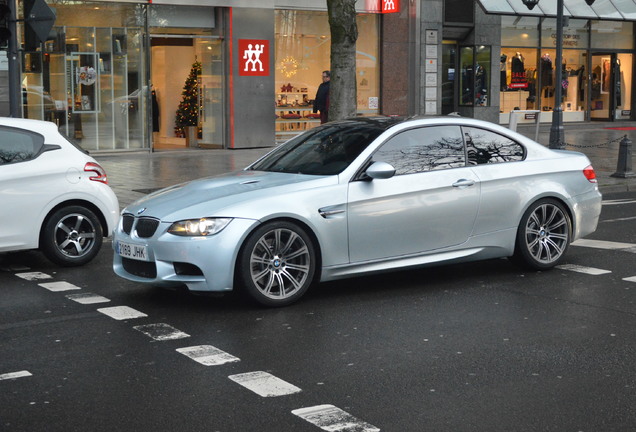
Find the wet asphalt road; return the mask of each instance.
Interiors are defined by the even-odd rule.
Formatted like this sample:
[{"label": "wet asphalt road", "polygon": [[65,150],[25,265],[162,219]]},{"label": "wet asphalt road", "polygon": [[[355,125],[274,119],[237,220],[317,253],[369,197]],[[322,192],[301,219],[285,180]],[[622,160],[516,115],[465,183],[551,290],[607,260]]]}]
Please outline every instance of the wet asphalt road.
[{"label": "wet asphalt road", "polygon": [[[503,260],[393,273],[319,285],[297,304],[284,309],[262,309],[235,295],[216,298],[150,288],[117,278],[111,272],[111,254],[108,242],[96,261],[76,270],[52,267],[37,251],[0,255],[0,375],[26,371],[30,375],[0,380],[0,430],[5,431],[249,431],[316,431],[322,429],[294,413],[303,408],[332,404],[351,426],[340,430],[433,431],[628,431],[636,429],[636,282],[635,249],[572,246],[565,263],[580,266],[577,271],[526,272]],[[591,240],[636,245],[636,194],[606,195],[601,224]],[[284,392],[288,384],[300,390],[266,398],[231,379],[247,373],[268,373]],[[176,350],[211,345],[236,360],[207,367]],[[157,341],[140,330],[162,324],[189,336]],[[146,316],[119,320],[107,315],[100,309],[127,307]],[[82,304],[70,297],[79,294],[108,299],[103,303]],[[48,279],[34,279],[33,272],[42,272]],[[70,288],[61,292],[42,285]]]}]

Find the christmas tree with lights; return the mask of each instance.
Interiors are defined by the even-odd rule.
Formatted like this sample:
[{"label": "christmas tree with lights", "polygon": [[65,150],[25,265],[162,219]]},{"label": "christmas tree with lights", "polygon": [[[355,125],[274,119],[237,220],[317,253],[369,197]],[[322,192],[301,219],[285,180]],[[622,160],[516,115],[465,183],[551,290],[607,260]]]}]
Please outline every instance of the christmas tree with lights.
[{"label": "christmas tree with lights", "polygon": [[199,61],[195,61],[192,66],[190,73],[185,82],[182,93],[182,100],[179,105],[178,109],[176,113],[175,126],[174,130],[177,137],[185,137],[185,127],[190,126],[198,126],[199,103],[198,82],[198,77],[202,72],[202,66]]}]

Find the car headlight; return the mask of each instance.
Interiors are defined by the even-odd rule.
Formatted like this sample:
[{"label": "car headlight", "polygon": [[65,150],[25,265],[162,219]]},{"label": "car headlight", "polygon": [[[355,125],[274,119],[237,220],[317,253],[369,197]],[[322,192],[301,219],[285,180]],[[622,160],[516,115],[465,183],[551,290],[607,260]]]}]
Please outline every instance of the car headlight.
[{"label": "car headlight", "polygon": [[230,222],[233,218],[202,218],[198,219],[194,219],[179,221],[172,224],[168,230],[169,233],[181,236],[207,236],[216,234],[223,230]]}]

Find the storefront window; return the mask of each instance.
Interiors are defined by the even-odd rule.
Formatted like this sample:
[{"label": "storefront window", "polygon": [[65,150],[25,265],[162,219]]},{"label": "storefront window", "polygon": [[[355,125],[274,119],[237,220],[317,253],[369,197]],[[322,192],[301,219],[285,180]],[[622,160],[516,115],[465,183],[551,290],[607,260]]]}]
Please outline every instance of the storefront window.
[{"label": "storefront window", "polygon": [[145,78],[143,38],[143,5],[87,2],[67,2],[60,0],[47,2],[56,8],[58,26],[53,28],[52,37],[39,48],[24,53],[22,81],[23,93],[23,114],[25,118],[43,119],[56,122],[61,130],[87,150],[131,149],[144,148],[147,144],[144,119],[146,110],[145,89],[141,86]]},{"label": "storefront window", "polygon": [[633,22],[611,21],[591,21],[591,41],[593,49],[634,49]]},{"label": "storefront window", "polygon": [[460,61],[461,73],[460,80],[461,96],[460,105],[467,106],[489,106],[489,99],[490,83],[489,79],[491,72],[490,68],[491,60],[491,50],[490,46],[479,46],[475,47],[460,47]]},{"label": "storefront window", "polygon": [[[587,20],[569,19],[567,25],[563,27],[563,48],[568,49],[573,48],[584,49],[588,48],[588,37],[589,21]],[[556,47],[556,18],[546,18],[542,20],[541,42],[541,46],[545,48],[552,48]]]},{"label": "storefront window", "polygon": [[501,87],[500,100],[500,112],[507,113],[515,109],[538,109],[537,98],[537,50],[524,47],[502,47],[500,62],[500,83]]},{"label": "storefront window", "polygon": [[[319,115],[313,113],[312,103],[321,80],[322,71],[330,69],[330,31],[326,12],[290,10],[277,10],[275,20],[275,50],[276,136],[278,141],[320,124]],[[379,110],[379,29],[378,14],[357,14],[358,38],[356,46],[357,104],[358,113],[366,115],[377,114]]]}]

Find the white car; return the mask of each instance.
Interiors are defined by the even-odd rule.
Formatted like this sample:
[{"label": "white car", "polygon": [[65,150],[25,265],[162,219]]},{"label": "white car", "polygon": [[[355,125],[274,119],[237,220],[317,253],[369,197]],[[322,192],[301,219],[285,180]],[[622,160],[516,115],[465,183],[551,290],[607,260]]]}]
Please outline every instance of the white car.
[{"label": "white car", "polygon": [[111,235],[119,216],[119,202],[109,186],[107,176],[103,168],[83,150],[77,147],[61,135],[53,122],[11,118],[0,118],[0,252],[34,249],[40,249],[50,261],[63,266],[83,265],[96,257],[105,236]]}]

